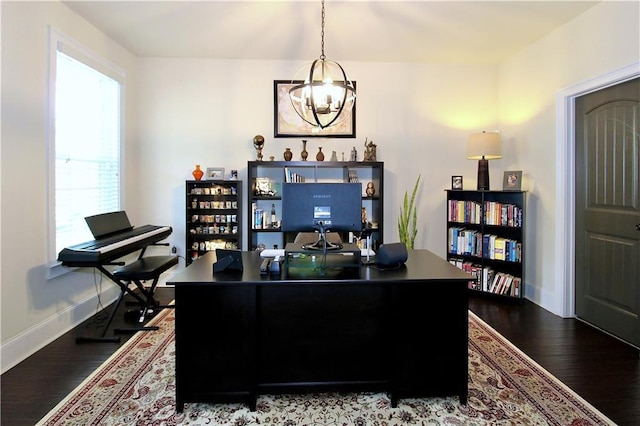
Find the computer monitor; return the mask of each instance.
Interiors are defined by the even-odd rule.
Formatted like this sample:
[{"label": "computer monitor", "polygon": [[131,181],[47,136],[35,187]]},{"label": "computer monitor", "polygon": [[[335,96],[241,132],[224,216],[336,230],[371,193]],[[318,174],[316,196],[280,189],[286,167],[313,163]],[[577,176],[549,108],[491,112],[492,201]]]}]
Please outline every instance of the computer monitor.
[{"label": "computer monitor", "polygon": [[350,231],[359,232],[362,228],[362,188],[361,183],[283,183],[282,188],[282,223],[281,228],[283,232],[300,232],[319,231],[319,239],[316,243],[304,246],[305,249],[340,249],[341,245],[327,242],[325,236],[326,231],[346,232]]}]

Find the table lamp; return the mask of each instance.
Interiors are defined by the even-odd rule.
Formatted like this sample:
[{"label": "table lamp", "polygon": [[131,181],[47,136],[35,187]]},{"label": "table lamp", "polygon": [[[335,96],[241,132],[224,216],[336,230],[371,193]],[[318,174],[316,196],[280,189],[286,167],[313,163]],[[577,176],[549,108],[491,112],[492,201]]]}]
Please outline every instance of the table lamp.
[{"label": "table lamp", "polygon": [[490,190],[488,160],[502,158],[501,149],[501,140],[499,132],[484,132],[471,134],[468,139],[467,159],[478,160],[477,190]]}]

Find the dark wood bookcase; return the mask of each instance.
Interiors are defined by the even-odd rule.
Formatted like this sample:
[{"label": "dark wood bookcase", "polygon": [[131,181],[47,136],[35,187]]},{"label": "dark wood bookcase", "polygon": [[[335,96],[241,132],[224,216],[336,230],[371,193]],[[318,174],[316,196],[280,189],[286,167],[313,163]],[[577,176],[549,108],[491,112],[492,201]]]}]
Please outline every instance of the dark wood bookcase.
[{"label": "dark wood bookcase", "polygon": [[[259,246],[267,249],[278,248],[284,250],[286,243],[294,241],[295,234],[282,233],[278,225],[282,216],[281,187],[283,182],[295,181],[307,183],[320,182],[361,182],[363,187],[362,206],[366,209],[367,219],[373,226],[370,241],[374,250],[383,243],[383,223],[384,170],[382,162],[341,162],[319,161],[248,161],[248,192],[247,196],[248,216],[247,220],[248,250],[254,250]],[[373,195],[367,195],[366,188],[369,183],[373,185],[374,191]],[[348,235],[341,235],[343,241],[348,242]],[[275,221],[270,216],[273,208],[275,212]]]},{"label": "dark wood bookcase", "polygon": [[186,226],[185,245],[187,266],[194,260],[209,251],[213,251],[217,248],[242,249],[242,228],[241,224],[242,180],[187,180],[185,185],[186,191]]},{"label": "dark wood bookcase", "polygon": [[475,276],[475,280],[469,282],[469,288],[473,293],[489,295],[506,300],[522,302],[525,294],[524,288],[525,268],[524,256],[525,252],[525,213],[526,191],[489,191],[447,190],[447,204],[446,213],[447,233],[446,244],[447,260],[451,263]]}]

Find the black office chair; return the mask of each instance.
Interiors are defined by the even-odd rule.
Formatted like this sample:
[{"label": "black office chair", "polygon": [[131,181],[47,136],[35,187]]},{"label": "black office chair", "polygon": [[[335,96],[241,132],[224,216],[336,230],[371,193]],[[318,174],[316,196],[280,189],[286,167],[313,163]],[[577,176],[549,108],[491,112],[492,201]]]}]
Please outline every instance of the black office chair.
[{"label": "black office chair", "polygon": [[[293,243],[300,244],[308,244],[315,243],[319,238],[319,232],[299,232],[296,236]],[[335,232],[326,232],[326,240],[330,243],[341,244],[342,240],[340,234]]]}]

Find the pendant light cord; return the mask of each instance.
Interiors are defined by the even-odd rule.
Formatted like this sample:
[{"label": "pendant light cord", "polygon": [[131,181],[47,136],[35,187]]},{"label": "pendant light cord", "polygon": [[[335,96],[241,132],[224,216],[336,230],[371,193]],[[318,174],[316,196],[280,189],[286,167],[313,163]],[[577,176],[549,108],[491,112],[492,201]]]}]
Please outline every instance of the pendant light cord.
[{"label": "pendant light cord", "polygon": [[326,1],[322,0],[321,24],[321,53],[320,58],[323,62],[326,58],[324,51],[324,37],[325,17],[325,2]]}]

